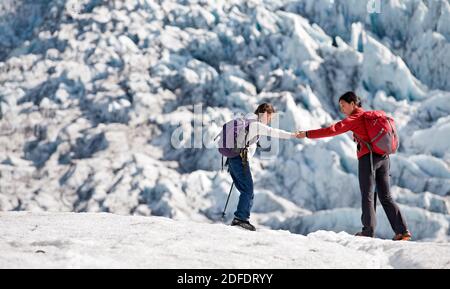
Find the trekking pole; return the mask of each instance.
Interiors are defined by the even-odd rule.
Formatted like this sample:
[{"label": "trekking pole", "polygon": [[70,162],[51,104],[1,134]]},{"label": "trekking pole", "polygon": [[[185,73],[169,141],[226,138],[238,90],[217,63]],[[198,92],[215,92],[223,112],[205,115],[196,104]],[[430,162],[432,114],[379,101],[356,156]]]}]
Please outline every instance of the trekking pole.
[{"label": "trekking pole", "polygon": [[231,194],[233,189],[234,183],[235,182],[233,182],[230,189],[227,199],[224,209],[222,213],[222,220],[224,220],[226,215],[226,210]]},{"label": "trekking pole", "polygon": [[374,196],[374,209],[376,213],[377,205],[377,192],[375,189]]}]

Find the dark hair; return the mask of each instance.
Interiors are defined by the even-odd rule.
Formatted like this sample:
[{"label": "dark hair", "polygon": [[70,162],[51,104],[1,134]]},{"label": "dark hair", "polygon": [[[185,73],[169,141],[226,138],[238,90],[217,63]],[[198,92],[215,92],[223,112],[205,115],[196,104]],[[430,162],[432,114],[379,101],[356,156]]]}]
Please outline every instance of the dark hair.
[{"label": "dark hair", "polygon": [[255,114],[260,115],[258,114],[264,113],[266,112],[270,114],[275,112],[275,110],[273,106],[269,103],[263,103],[258,106],[259,107],[255,110]]},{"label": "dark hair", "polygon": [[352,91],[349,91],[345,93],[339,98],[339,101],[343,100],[348,103],[354,102],[357,107],[361,107],[362,106],[362,102],[360,98]]}]

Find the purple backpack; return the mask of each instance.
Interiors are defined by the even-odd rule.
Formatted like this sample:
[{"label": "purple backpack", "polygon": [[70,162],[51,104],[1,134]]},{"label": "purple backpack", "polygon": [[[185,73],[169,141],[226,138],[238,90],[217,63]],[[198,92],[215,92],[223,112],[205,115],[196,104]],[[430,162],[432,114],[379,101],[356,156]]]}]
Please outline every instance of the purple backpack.
[{"label": "purple backpack", "polygon": [[[233,158],[239,156],[241,152],[241,150],[247,147],[251,144],[256,143],[259,137],[255,137],[251,140],[246,139],[248,135],[249,125],[253,122],[258,120],[255,119],[237,118],[224,124],[221,132],[216,138],[220,136],[219,145],[219,152],[225,157],[229,158]],[[242,133],[245,131],[245,134]]]}]

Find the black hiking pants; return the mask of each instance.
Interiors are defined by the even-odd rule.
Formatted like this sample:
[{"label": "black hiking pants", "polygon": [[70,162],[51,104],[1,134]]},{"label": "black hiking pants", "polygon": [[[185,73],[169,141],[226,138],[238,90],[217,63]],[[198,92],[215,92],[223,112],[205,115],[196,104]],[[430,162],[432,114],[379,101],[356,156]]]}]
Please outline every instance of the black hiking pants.
[{"label": "black hiking pants", "polygon": [[361,205],[362,209],[362,214],[361,219],[363,226],[362,235],[373,237],[376,225],[376,207],[375,187],[379,199],[386,214],[392,228],[396,234],[404,234],[407,230],[407,226],[405,220],[400,211],[399,208],[392,198],[390,191],[390,161],[389,156],[383,156],[373,153],[373,168],[375,172],[375,180],[371,170],[370,154],[365,155],[359,159],[359,179],[362,201]]}]

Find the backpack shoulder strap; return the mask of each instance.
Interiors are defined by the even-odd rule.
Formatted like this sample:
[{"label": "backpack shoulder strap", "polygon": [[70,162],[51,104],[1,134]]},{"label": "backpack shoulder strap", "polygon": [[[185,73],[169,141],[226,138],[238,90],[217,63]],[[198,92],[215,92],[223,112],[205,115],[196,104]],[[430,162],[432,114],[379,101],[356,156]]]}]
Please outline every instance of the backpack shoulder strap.
[{"label": "backpack shoulder strap", "polygon": [[[250,127],[251,124],[258,121],[259,120],[253,119],[245,119],[248,121],[248,125],[246,125],[246,135],[245,142],[246,146],[248,146],[250,142],[250,140],[247,142],[248,135]],[[257,140],[259,140],[259,136],[257,136]]]},{"label": "backpack shoulder strap", "polygon": [[247,122],[245,125],[245,142],[244,140],[245,147],[246,149],[249,145],[249,143],[247,141],[250,127],[251,121],[252,120],[247,119],[243,120]]}]

